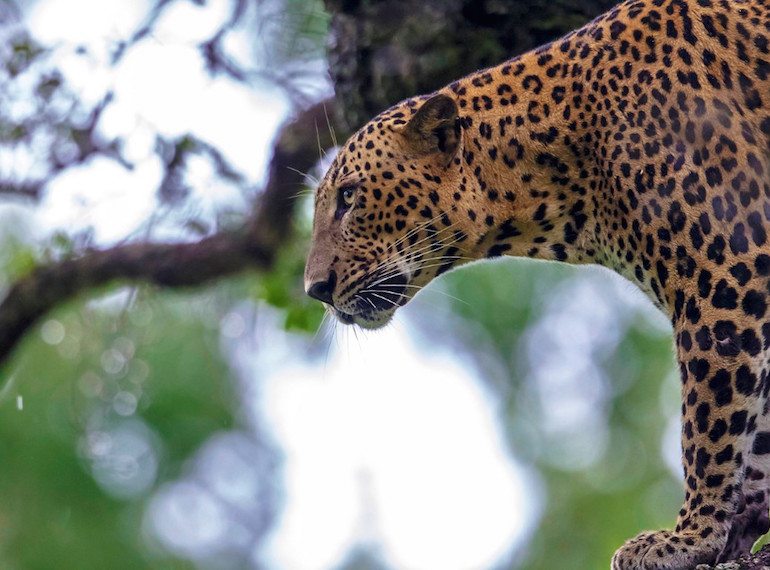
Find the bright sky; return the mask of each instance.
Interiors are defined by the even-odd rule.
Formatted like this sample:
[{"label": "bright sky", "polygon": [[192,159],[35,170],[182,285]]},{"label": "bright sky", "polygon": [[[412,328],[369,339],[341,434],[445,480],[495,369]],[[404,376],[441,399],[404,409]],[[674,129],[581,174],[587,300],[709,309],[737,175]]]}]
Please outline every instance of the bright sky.
[{"label": "bright sky", "polygon": [[[28,22],[35,37],[49,45],[87,45],[90,53],[84,56],[63,49],[57,63],[66,74],[67,81],[81,92],[86,100],[98,101],[107,89],[112,88],[116,96],[99,126],[107,139],[121,135],[127,142],[127,159],[137,161],[138,167],[132,173],[109,159],[99,159],[69,171],[52,183],[40,210],[40,224],[51,229],[64,228],[71,232],[93,227],[99,242],[114,242],[135,231],[157,207],[155,193],[160,181],[161,166],[153,155],[156,133],[171,138],[190,132],[222,149],[230,162],[256,182],[263,176],[270,153],[272,136],[286,116],[288,105],[277,91],[255,90],[222,77],[212,78],[206,73],[195,42],[209,33],[226,15],[230,2],[222,0],[199,7],[190,2],[177,2],[159,22],[155,34],[131,49],[115,68],[105,64],[115,42],[130,35],[146,12],[146,3],[114,0],[39,0],[29,15]],[[242,202],[242,197],[231,187],[215,181],[215,176],[203,168],[195,181],[195,196],[205,217],[222,205]]]},{"label": "bright sky", "polygon": [[[455,569],[488,568],[506,554],[531,526],[540,505],[536,481],[511,462],[495,418],[495,401],[452,355],[412,343],[407,326],[398,323],[381,333],[343,340],[334,348],[325,367],[291,362],[289,349],[282,366],[261,366],[273,372],[261,387],[263,412],[287,451],[285,468],[288,502],[278,531],[269,545],[268,554],[278,567],[317,569],[334,567],[352,541],[377,542],[394,568]],[[370,504],[362,504],[361,495],[369,497]]]},{"label": "bright sky", "polygon": [[[330,569],[341,563],[350,548],[361,542],[376,542],[394,568],[460,570],[487,568],[508,552],[532,525],[540,508],[536,481],[511,461],[499,431],[494,400],[481,390],[479,381],[452,355],[414,346],[407,326],[361,339],[332,346],[326,366],[298,363],[286,340],[270,342],[270,350],[234,349],[246,395],[258,391],[250,404],[262,411],[285,456],[285,506],[264,553],[257,554],[271,568],[293,570]],[[135,30],[146,4],[119,0],[39,0],[27,19],[34,35],[50,45],[86,44],[91,56],[63,55],[60,62],[68,80],[94,101],[110,86],[117,95],[101,127],[106,134],[126,137],[130,156],[141,165],[132,173],[106,159],[94,161],[65,175],[52,185],[36,216],[37,227],[47,232],[60,227],[72,232],[92,226],[100,243],[116,241],[133,232],[158,207],[155,195],[161,167],[150,157],[156,131],[170,137],[189,131],[221,148],[229,159],[257,182],[264,173],[271,137],[287,112],[287,104],[274,91],[257,91],[206,75],[193,44],[226,15],[224,0],[207,2],[205,7],[178,1],[153,35],[131,51],[113,71],[103,64],[109,46]],[[188,511],[194,487],[184,479],[161,490],[150,511],[161,542],[193,557],[205,555],[201,548],[228,540],[222,512],[199,495],[196,512]],[[205,168],[196,174],[196,197],[205,211],[239,199],[223,185],[212,186]],[[220,448],[221,437],[200,453]]]}]

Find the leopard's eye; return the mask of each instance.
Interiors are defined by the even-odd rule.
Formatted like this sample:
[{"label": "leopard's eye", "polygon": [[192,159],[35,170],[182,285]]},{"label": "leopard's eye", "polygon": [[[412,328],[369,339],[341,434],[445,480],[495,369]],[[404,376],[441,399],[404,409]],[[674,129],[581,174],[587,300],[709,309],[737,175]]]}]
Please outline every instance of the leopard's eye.
[{"label": "leopard's eye", "polygon": [[354,204],[357,187],[356,185],[346,185],[341,187],[338,192],[337,209],[336,208],[335,218],[339,220]]},{"label": "leopard's eye", "polygon": [[352,206],[354,200],[355,188],[351,186],[346,186],[341,189],[341,195],[342,199],[347,206]]}]

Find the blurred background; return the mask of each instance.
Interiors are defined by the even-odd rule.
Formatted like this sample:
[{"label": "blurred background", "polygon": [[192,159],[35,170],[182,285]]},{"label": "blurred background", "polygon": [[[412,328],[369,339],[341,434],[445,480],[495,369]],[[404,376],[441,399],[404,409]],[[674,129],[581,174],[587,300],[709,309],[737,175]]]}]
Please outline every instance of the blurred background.
[{"label": "blurred background", "polygon": [[480,264],[443,276],[402,310],[388,330],[370,334],[322,321],[322,307],[304,297],[301,277],[311,221],[312,188],[333,155],[335,145],[377,112],[407,96],[432,90],[474,69],[493,64],[566,33],[607,9],[612,1],[368,0],[0,0],[0,298],[35,269],[134,244],[194,243],[246,227],[271,237],[268,261],[196,288],[161,287],[144,276],[82,291],[39,319],[0,366],[0,568],[7,569],[160,569],[415,570],[536,569],[585,570],[608,567],[613,549],[642,529],[670,526],[680,505],[677,378],[668,323],[633,286],[605,270],[517,260]]}]

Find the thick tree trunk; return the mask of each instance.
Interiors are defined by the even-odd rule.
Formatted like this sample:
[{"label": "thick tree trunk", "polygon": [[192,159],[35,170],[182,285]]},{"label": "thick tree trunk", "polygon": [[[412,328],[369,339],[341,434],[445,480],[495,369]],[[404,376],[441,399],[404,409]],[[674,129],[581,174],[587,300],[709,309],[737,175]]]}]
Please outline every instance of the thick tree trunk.
[{"label": "thick tree trunk", "polygon": [[329,55],[330,68],[340,108],[351,127],[357,128],[374,115],[401,100],[418,94],[431,92],[477,69],[491,66],[553,40],[579,27],[616,4],[615,0],[529,0],[525,2],[494,0],[325,0],[326,8],[332,15]]},{"label": "thick tree trunk", "polygon": [[770,545],[751,556],[745,556],[736,561],[732,562],[723,563],[713,567],[706,565],[700,565],[694,570],[770,570]]}]

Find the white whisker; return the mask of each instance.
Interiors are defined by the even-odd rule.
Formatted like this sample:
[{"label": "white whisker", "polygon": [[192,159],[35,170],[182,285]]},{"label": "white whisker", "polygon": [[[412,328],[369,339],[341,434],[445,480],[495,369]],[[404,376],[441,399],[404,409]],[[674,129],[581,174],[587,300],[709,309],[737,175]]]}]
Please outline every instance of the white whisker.
[{"label": "white whisker", "polygon": [[[428,244],[416,249],[409,250],[400,257],[394,256],[382,260],[375,268],[371,270],[372,274],[380,271],[387,270],[395,266],[400,262],[417,257],[427,251],[433,250],[437,251],[441,249],[446,249],[464,240],[464,236],[457,236],[449,242],[444,242],[441,240]],[[427,241],[423,238],[422,242]]]},{"label": "white whisker", "polygon": [[327,110],[325,103],[323,105],[324,113],[327,125],[334,147],[339,147],[335,131],[330,122]]},{"label": "white whisker", "polygon": [[388,299],[377,293],[370,293],[374,296],[390,304],[394,307],[398,307],[398,304],[392,300]]},{"label": "white whisker", "polygon": [[[406,267],[402,268],[398,268],[377,276],[377,279],[373,282],[369,284],[370,286],[377,285],[404,273],[403,269],[406,269],[407,272],[411,272],[418,269],[425,269],[429,267],[441,266],[450,261],[457,261],[461,260],[472,261],[472,258],[464,256],[436,256],[427,258],[421,263],[406,264]],[[441,263],[433,263],[437,261],[444,261]],[[432,263],[433,265],[428,265]]]},{"label": "white whisker", "polygon": [[[397,288],[402,287],[406,288],[415,289],[414,296],[418,292],[424,289],[424,287],[415,285],[408,284],[402,285],[391,285],[383,284],[378,286],[378,291],[392,287]],[[431,291],[446,297],[453,300],[464,304],[470,306],[468,302],[439,289],[432,289]],[[372,290],[368,289],[365,289],[358,292],[363,293],[373,292]]]}]

